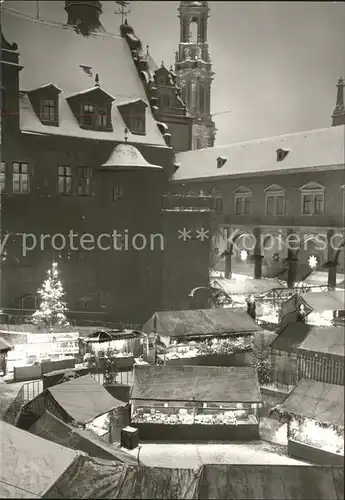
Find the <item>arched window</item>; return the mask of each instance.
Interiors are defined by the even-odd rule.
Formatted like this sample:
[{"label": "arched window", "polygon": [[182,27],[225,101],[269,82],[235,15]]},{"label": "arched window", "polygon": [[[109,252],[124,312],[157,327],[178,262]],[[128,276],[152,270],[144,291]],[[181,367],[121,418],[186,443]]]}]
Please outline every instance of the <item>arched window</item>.
[{"label": "arched window", "polygon": [[189,29],[190,35],[190,42],[195,43],[197,43],[198,39],[198,23],[196,18],[193,18],[190,23]]}]

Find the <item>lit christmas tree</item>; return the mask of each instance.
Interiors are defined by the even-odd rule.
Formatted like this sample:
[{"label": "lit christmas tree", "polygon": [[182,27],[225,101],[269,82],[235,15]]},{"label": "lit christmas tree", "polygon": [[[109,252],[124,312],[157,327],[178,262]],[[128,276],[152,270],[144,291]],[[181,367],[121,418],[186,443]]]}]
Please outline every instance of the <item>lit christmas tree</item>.
[{"label": "lit christmas tree", "polygon": [[31,316],[31,322],[35,324],[44,324],[50,327],[54,325],[65,326],[69,324],[65,315],[67,308],[66,303],[61,300],[65,296],[62,285],[58,278],[59,274],[56,263],[53,263],[51,270],[48,270],[47,275],[48,276],[42,287],[37,292],[41,299],[40,308]]}]

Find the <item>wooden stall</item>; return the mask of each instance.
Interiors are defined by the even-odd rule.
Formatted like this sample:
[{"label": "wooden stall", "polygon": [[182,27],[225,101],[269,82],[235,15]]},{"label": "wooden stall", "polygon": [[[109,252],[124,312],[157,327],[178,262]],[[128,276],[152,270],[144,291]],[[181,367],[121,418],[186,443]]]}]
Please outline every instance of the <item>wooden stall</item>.
[{"label": "wooden stall", "polygon": [[287,430],[288,434],[288,454],[295,458],[322,465],[344,465],[344,390],[342,386],[323,383],[311,380],[302,379],[299,383],[277,410],[280,417],[288,422]]},{"label": "wooden stall", "polygon": [[131,425],[139,430],[140,440],[191,442],[196,441],[247,441],[259,439],[259,409],[263,404],[256,370],[250,367],[214,367],[192,366],[161,366],[139,365],[134,367],[134,375],[130,398],[131,410]]},{"label": "wooden stall", "polygon": [[[143,327],[143,331],[147,333],[151,341],[148,345],[150,352],[146,353],[147,358],[154,359],[158,354],[163,362],[181,359],[188,365],[188,359],[206,356],[232,356],[245,353],[252,351],[253,339],[254,335],[262,330],[247,313],[226,309],[204,309],[202,310],[170,311],[163,311],[155,313]],[[212,364],[223,365],[215,360]],[[234,359],[234,364],[244,364],[238,362]],[[152,357],[152,349],[155,355]]]},{"label": "wooden stall", "polygon": [[271,347],[272,384],[282,389],[292,390],[301,378],[307,378],[322,382],[340,385],[344,385],[344,329],[339,326],[321,327],[298,322],[286,324],[279,332],[278,337],[271,343]]}]

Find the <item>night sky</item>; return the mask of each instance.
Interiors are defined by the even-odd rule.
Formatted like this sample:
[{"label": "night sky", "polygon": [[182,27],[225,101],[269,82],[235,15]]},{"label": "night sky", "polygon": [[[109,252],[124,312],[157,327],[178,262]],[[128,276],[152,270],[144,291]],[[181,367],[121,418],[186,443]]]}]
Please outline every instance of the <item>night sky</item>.
[{"label": "night sky", "polygon": [[[212,91],[212,113],[230,109],[232,113],[219,115],[214,117],[218,129],[216,145],[330,126],[336,95],[336,84],[339,77],[345,75],[345,2],[225,2],[211,1],[208,37],[215,76]],[[159,65],[162,60],[169,66],[174,63],[174,53],[179,41],[179,20],[177,16],[178,1],[131,1],[131,12],[127,19],[144,45],[149,45],[151,54]],[[39,1],[39,11],[42,19],[66,22],[68,16],[64,10],[64,1]],[[110,32],[117,33],[121,18],[113,13],[119,8],[113,1],[103,1],[102,25]],[[36,15],[37,1],[5,0],[3,6]],[[10,26],[15,19],[5,11],[3,15],[3,31],[9,42],[19,42],[11,36]],[[49,40],[44,40],[46,47],[50,51]]]}]

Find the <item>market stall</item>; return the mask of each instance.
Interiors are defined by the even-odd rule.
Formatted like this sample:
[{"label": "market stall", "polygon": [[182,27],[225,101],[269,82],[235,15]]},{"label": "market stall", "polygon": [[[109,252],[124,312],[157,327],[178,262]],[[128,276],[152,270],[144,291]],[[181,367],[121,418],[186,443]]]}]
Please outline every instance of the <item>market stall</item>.
[{"label": "market stall", "polygon": [[344,465],[344,386],[328,384],[311,380],[302,379],[282,404],[275,409],[280,418],[288,422],[288,453],[293,457],[322,465]]},{"label": "market stall", "polygon": [[143,330],[151,339],[150,350],[161,356],[171,355],[175,357],[193,357],[203,355],[231,355],[237,352],[245,352],[251,350],[253,335],[261,329],[247,313],[220,308],[212,309],[177,311],[164,311],[156,312],[144,326]]},{"label": "market stall", "polygon": [[234,440],[252,440],[259,439],[259,408],[263,405],[256,370],[250,367],[216,367],[194,366],[153,366],[135,365],[134,370],[133,382],[130,395],[131,413],[131,425],[139,429],[140,439],[179,441]]},{"label": "market stall", "polygon": [[324,292],[295,294],[281,305],[281,319],[282,325],[300,320],[310,325],[325,326],[330,326],[338,324],[344,324],[345,298],[345,291],[328,291]]}]

